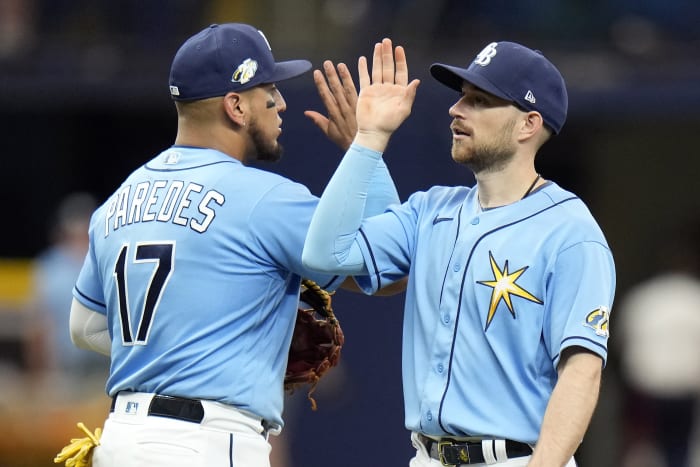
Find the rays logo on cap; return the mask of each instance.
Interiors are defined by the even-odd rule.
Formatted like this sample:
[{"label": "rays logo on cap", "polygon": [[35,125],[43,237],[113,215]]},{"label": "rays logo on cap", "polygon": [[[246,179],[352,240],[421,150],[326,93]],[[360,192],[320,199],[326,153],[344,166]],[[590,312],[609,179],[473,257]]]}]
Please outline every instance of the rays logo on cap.
[{"label": "rays logo on cap", "polygon": [[246,58],[238,67],[233,74],[231,81],[239,83],[244,84],[250,81],[255,75],[257,71],[258,67],[258,62],[250,58]]},{"label": "rays logo on cap", "polygon": [[609,337],[609,311],[606,306],[602,306],[597,309],[589,313],[586,317],[583,325],[592,329],[595,331],[596,335],[604,337]]},{"label": "rays logo on cap", "polygon": [[492,58],[496,56],[497,52],[497,42],[492,42],[485,47],[475,58],[474,63],[483,66],[487,66],[491,62]]}]

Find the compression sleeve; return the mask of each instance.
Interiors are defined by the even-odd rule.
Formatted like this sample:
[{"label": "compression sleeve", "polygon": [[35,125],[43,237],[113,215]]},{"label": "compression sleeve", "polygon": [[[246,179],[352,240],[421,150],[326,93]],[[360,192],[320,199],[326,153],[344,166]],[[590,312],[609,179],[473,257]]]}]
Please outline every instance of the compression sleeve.
[{"label": "compression sleeve", "polygon": [[382,154],[352,143],[325,189],[314,214],[307,235],[301,259],[307,268],[331,273],[351,275],[368,273],[361,251],[355,240],[361,225],[366,200],[375,170]]},{"label": "compression sleeve", "polygon": [[70,312],[70,318],[69,322],[71,339],[77,347],[94,351],[109,356],[111,352],[111,340],[108,329],[108,322],[106,316],[100,313],[87,308],[74,298],[73,300]]},{"label": "compression sleeve", "polygon": [[401,203],[399,197],[396,187],[386,164],[381,157],[378,161],[368,188],[367,197],[363,217],[368,217],[383,213],[388,206]]}]

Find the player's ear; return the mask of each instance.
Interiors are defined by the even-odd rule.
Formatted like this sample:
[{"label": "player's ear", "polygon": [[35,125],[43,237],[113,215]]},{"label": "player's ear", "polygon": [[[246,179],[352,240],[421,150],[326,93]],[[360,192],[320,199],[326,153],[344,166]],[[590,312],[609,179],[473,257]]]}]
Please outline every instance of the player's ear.
[{"label": "player's ear", "polygon": [[538,134],[542,131],[544,122],[540,113],[535,111],[532,111],[524,113],[520,128],[519,135],[519,140],[522,141],[529,139]]},{"label": "player's ear", "polygon": [[223,101],[224,110],[229,119],[241,127],[245,127],[246,107],[240,93],[230,92],[224,96]]}]

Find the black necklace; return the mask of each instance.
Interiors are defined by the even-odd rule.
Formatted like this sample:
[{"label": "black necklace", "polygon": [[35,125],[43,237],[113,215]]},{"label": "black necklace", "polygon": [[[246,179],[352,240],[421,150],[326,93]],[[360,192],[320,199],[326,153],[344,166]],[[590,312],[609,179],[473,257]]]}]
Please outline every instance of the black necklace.
[{"label": "black necklace", "polygon": [[[536,176],[536,177],[525,193],[521,199],[521,200],[525,198],[529,195],[530,195],[532,191],[541,177],[539,173]],[[492,207],[486,208],[481,205],[481,201],[477,192],[477,200],[481,211],[485,211],[493,209],[497,208],[496,207]]]},{"label": "black necklace", "polygon": [[530,195],[535,186],[541,177],[540,174],[537,174],[535,179],[534,180],[521,199],[521,200],[525,198],[529,195]]}]

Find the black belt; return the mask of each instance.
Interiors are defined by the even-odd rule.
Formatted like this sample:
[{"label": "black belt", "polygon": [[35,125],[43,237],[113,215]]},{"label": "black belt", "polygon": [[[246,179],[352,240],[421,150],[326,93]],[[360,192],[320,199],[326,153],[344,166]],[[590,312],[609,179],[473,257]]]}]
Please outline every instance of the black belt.
[{"label": "black belt", "polygon": [[[161,395],[154,395],[149,405],[148,415],[168,418],[195,423],[201,423],[204,417],[204,409],[200,400]],[[266,420],[262,420],[261,423],[263,430],[262,434],[265,438],[271,426]],[[110,412],[114,412],[117,398],[115,395],[111,403]]]},{"label": "black belt", "polygon": [[[148,412],[148,416],[156,416],[170,418],[195,423],[201,423],[204,417],[204,409],[200,400],[189,399],[177,397],[158,395],[154,395],[149,405]],[[116,401],[116,396],[112,400],[110,412],[114,412]]]},{"label": "black belt", "polygon": [[[462,442],[444,438],[439,441],[434,440],[419,433],[419,439],[425,446],[430,456],[431,457],[440,461],[444,466],[455,466],[484,463],[485,459],[483,452],[481,441],[473,442]],[[506,453],[509,458],[528,456],[532,454],[532,448],[527,444],[509,440],[505,440]]]}]

